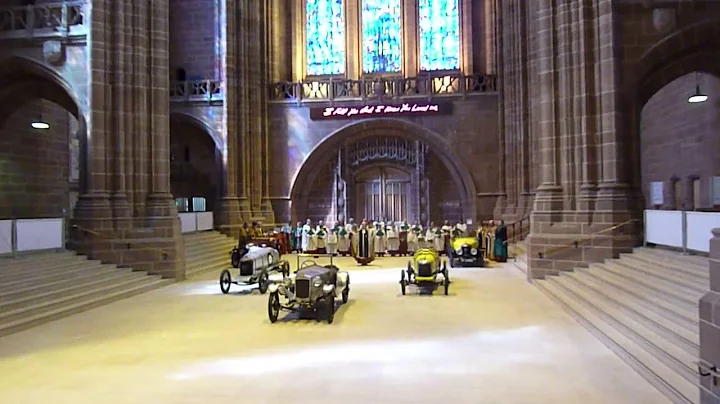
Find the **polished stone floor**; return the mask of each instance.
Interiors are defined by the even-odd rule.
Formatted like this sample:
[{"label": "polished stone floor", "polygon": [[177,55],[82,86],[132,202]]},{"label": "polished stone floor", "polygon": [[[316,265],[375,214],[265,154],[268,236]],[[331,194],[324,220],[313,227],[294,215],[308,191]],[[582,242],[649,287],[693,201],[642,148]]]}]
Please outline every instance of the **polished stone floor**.
[{"label": "polished stone floor", "polygon": [[451,270],[452,285],[450,296],[400,296],[398,271],[406,262],[405,258],[386,258],[369,267],[357,267],[349,260],[339,260],[340,267],[351,269],[351,302],[338,310],[334,325],[307,320],[292,320],[270,324],[267,318],[267,296],[237,288],[229,295],[221,295],[213,273],[0,339],[0,404],[54,403],[136,403],[250,403],[419,403],[580,403],[666,403],[666,399],[563,311],[525,281],[525,275],[509,263],[492,268]]}]

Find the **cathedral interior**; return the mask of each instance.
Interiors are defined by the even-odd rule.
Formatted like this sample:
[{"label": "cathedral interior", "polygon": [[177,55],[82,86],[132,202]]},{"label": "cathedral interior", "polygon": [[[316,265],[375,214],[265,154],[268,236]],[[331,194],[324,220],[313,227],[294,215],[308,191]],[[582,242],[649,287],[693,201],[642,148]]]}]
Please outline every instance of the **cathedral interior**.
[{"label": "cathedral interior", "polygon": [[[0,321],[0,402],[185,402],[238,400],[255,403],[337,401],[371,403],[526,403],[720,403],[720,160],[720,1],[697,0],[3,0],[0,7]],[[412,257],[378,256],[371,266],[357,266],[350,256],[334,258],[354,278],[350,303],[341,305],[333,325],[288,321],[273,326],[266,320],[267,296],[247,288],[227,299],[218,292],[217,277],[247,226],[288,237],[305,223],[345,226],[352,219],[358,223],[408,223],[432,230],[448,222],[475,237],[481,227],[506,228],[507,263],[495,258],[482,268],[451,268],[453,294],[422,299],[400,296],[397,280]],[[302,253],[282,255],[298,271]],[[436,387],[417,387],[436,378]]]}]

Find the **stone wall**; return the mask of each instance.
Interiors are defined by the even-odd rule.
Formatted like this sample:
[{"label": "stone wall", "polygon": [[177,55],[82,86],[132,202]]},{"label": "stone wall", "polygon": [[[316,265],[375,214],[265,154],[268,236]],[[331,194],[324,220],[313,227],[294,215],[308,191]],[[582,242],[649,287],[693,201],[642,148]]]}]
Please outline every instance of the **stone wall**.
[{"label": "stone wall", "polygon": [[218,78],[221,67],[220,43],[219,6],[219,0],[170,0],[170,62],[171,74],[176,79],[176,70],[181,68],[185,70],[187,80],[197,80]]},{"label": "stone wall", "polygon": [[[713,237],[710,242],[710,258],[709,262],[710,284],[710,291],[702,297],[699,303],[699,315],[700,319],[699,328],[700,360],[710,366],[720,366],[720,248],[720,229],[713,229]],[[714,383],[715,377],[701,375],[699,379],[704,389],[700,389],[701,404],[720,404],[720,384]],[[703,373],[707,371],[707,366],[701,366]],[[714,369],[716,375],[718,370]]]},{"label": "stone wall", "polygon": [[[431,154],[445,153],[465,167],[470,172],[474,186],[477,190],[477,216],[491,218],[498,196],[498,180],[500,173],[498,167],[499,151],[497,119],[497,97],[490,94],[470,97],[465,100],[454,100],[453,115],[445,116],[402,118],[402,120],[416,124],[433,132],[450,144],[450,150],[430,150]],[[319,144],[330,137],[334,133],[355,122],[346,120],[314,121],[309,118],[309,108],[288,104],[271,104],[270,117],[270,183],[271,198],[279,221],[289,221],[289,199],[295,178],[305,161]],[[453,184],[457,178],[448,178],[439,162],[430,161],[429,167],[437,173],[434,178],[440,192],[433,194],[441,205],[443,197],[453,198],[452,193],[445,184]],[[322,150],[318,152],[328,154],[328,161],[335,155],[335,151]]]},{"label": "stone wall", "polygon": [[[70,163],[70,130],[75,124],[75,118],[58,105],[44,100],[35,100],[24,105],[0,124],[0,218],[27,218],[64,217],[71,209],[69,197],[70,187],[69,179]],[[29,125],[40,118],[51,126],[48,130],[34,129]]]},{"label": "stone wall", "polygon": [[[642,189],[646,206],[652,209],[652,201],[650,195],[650,182],[661,181],[665,183],[666,194],[665,207],[672,209],[710,208],[710,189],[711,177],[720,175],[720,161],[717,157],[720,146],[720,107],[714,95],[720,94],[720,79],[710,75],[693,73],[677,79],[668,84],[650,98],[642,110],[640,143],[642,168]],[[687,102],[688,97],[695,93],[698,83],[702,92],[712,95],[708,102],[693,104]],[[699,200],[693,200],[693,183],[695,179],[699,180]],[[680,190],[679,194],[675,194],[675,189]],[[673,181],[680,181],[676,186]]]}]

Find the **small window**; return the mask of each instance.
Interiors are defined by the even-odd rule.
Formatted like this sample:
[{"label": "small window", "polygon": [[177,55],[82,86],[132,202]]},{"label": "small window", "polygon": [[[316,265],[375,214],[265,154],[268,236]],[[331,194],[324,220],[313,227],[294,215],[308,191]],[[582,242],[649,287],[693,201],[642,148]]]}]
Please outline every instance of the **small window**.
[{"label": "small window", "polygon": [[202,197],[193,197],[192,200],[192,204],[193,212],[205,212],[206,210],[206,198]]},{"label": "small window", "polygon": [[189,203],[188,198],[176,198],[176,206],[177,208],[179,213],[188,212],[189,210]]}]

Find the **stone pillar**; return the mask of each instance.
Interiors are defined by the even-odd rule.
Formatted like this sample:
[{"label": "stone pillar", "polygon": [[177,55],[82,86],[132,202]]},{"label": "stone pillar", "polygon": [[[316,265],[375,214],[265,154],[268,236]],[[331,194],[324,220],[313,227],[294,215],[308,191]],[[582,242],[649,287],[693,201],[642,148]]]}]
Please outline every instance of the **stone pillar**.
[{"label": "stone pillar", "polygon": [[94,0],[92,4],[92,12],[90,16],[90,31],[88,37],[88,48],[94,50],[88,56],[89,73],[88,94],[91,101],[86,118],[85,126],[86,130],[83,164],[83,188],[76,205],[74,215],[74,225],[79,227],[72,234],[71,246],[83,254],[91,254],[99,245],[85,230],[103,231],[112,229],[112,212],[109,200],[108,164],[106,156],[111,146],[108,142],[107,137],[106,102],[106,89],[108,85],[105,72],[108,68],[107,53],[98,50],[106,47],[110,39],[106,28],[109,24],[111,10],[103,0]]},{"label": "stone pillar", "polygon": [[216,226],[224,233],[231,236],[237,236],[237,232],[243,221],[240,210],[240,166],[242,149],[239,129],[240,109],[238,100],[240,81],[238,75],[238,36],[239,30],[237,1],[231,0],[222,0],[221,5],[221,16],[223,29],[221,33],[225,52],[222,56],[223,60],[224,95],[223,112],[223,136],[225,143],[222,160],[224,177],[219,211],[215,218]]},{"label": "stone pillar", "polygon": [[[720,379],[708,374],[708,368],[713,366],[720,367],[720,328],[720,229],[712,229],[713,237],[710,241],[710,257],[709,261],[710,289],[699,301],[699,354],[701,365],[699,380],[704,389],[700,388],[701,404],[720,404]],[[717,368],[714,375],[717,375]]]},{"label": "stone pillar", "polygon": [[115,226],[116,230],[126,229],[132,226],[131,218],[132,214],[127,195],[125,161],[126,134],[131,128],[129,109],[132,94],[128,87],[130,75],[126,74],[132,52],[127,40],[131,39],[132,25],[128,23],[130,19],[132,6],[130,2],[115,1],[113,5],[113,12],[116,19],[116,24],[113,28],[113,44],[115,48],[113,53],[115,66],[112,85],[110,89],[116,113],[111,132],[113,143],[112,157],[113,165],[113,179],[114,185],[111,199]]}]

